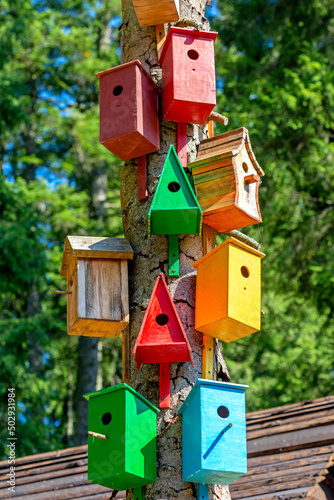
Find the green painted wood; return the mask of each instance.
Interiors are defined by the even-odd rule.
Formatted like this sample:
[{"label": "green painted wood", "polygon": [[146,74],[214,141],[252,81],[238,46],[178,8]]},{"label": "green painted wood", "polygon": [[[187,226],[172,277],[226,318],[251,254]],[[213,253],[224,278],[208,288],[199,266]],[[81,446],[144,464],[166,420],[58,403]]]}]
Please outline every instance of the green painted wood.
[{"label": "green painted wood", "polygon": [[156,414],[159,410],[125,383],[83,396],[89,401],[88,430],[106,436],[108,439],[101,439],[88,435],[88,480],[113,489],[122,490],[139,487],[156,481]]},{"label": "green painted wood", "polygon": [[191,185],[186,175],[172,144],[169,149],[161,175],[154,196],[148,215],[149,227],[149,234],[166,234],[170,235],[187,234],[200,234],[201,230],[202,211]]},{"label": "green painted wood", "polygon": [[143,487],[134,488],[133,491],[133,499],[136,500],[145,500],[145,486],[141,486]]},{"label": "green painted wood", "polygon": [[179,246],[178,235],[169,235],[169,276],[179,277]]}]

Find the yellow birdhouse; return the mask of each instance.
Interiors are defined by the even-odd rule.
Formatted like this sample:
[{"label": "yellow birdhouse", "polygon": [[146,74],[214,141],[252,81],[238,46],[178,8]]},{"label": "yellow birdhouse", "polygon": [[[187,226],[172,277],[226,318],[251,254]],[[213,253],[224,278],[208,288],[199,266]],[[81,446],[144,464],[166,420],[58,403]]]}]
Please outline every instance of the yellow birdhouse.
[{"label": "yellow birdhouse", "polygon": [[219,233],[225,232],[262,222],[258,199],[258,193],[260,182],[260,177],[265,174],[258,163],[252,150],[247,129],[240,128],[235,130],[201,141],[198,154],[196,160],[187,166],[192,171],[197,199],[203,211],[203,223],[213,228]]},{"label": "yellow birdhouse", "polygon": [[260,330],[261,324],[261,260],[265,255],[257,250],[245,244],[234,238],[230,238],[211,251],[193,265],[197,270],[195,320],[195,329],[218,339],[228,342],[238,339]]},{"label": "yellow birdhouse", "polygon": [[60,276],[67,278],[67,324],[68,334],[101,337],[117,337],[129,323],[128,280],[128,271],[127,260],[133,258],[133,251],[127,240],[122,238],[67,236],[64,247]]}]

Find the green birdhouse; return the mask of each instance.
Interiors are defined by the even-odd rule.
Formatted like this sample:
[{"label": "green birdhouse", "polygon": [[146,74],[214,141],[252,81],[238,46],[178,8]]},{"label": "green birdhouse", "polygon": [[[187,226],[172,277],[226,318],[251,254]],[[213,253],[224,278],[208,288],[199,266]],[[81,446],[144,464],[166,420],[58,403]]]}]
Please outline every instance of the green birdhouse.
[{"label": "green birdhouse", "polygon": [[140,489],[144,485],[154,482],[156,478],[156,414],[159,410],[127,384],[123,383],[103,390],[83,395],[89,402],[88,429],[88,480],[101,485],[117,490],[124,490],[132,488]]},{"label": "green birdhouse", "polygon": [[175,150],[173,146],[171,145],[155,192],[148,216],[149,230],[149,234],[163,235],[169,235],[170,270],[169,275],[178,276],[178,234],[201,234],[202,211],[191,185],[186,175]]}]

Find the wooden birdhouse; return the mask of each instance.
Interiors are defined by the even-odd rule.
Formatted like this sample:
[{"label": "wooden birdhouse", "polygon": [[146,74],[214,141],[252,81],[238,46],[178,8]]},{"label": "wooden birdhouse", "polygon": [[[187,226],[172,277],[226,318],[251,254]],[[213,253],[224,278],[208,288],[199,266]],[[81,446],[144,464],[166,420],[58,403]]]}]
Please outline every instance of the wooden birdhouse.
[{"label": "wooden birdhouse", "polygon": [[68,333],[72,335],[94,336],[98,337],[109,336],[114,337],[119,335],[129,322],[128,283],[128,271],[127,260],[133,258],[133,251],[127,240],[123,238],[116,238],[68,236],[65,241],[61,270],[61,276],[67,278],[67,323]]},{"label": "wooden birdhouse", "polygon": [[185,362],[189,361],[193,364],[191,349],[180,319],[178,315],[162,274],[160,274],[157,279],[137,338],[133,352],[139,370],[143,363],[160,363],[160,391],[159,406],[168,408],[170,404],[170,363]]},{"label": "wooden birdhouse", "polygon": [[217,32],[208,32],[176,27],[170,27],[159,61],[162,67],[162,97],[163,119],[178,122],[203,124],[206,120],[216,104],[214,49],[214,43],[217,36]]},{"label": "wooden birdhouse", "polygon": [[157,25],[174,22],[178,21],[179,17],[179,0],[161,0],[158,2],[149,2],[146,0],[133,0],[133,4],[140,26],[144,26]]},{"label": "wooden birdhouse", "polygon": [[[183,481],[197,482],[205,485],[210,484],[227,485],[246,473],[247,469],[245,393],[249,386],[222,382],[198,379],[178,412],[182,415],[182,477]],[[206,498],[207,488],[197,488],[205,494],[198,494],[198,498]]]},{"label": "wooden birdhouse", "polygon": [[245,244],[234,238],[229,238],[192,265],[197,269],[195,319],[195,328],[203,333],[227,342],[233,341],[260,330],[261,324],[261,260],[265,255],[257,250]]},{"label": "wooden birdhouse", "polygon": [[201,230],[201,220],[202,212],[196,197],[173,146],[171,145],[158,183],[148,215],[149,233],[161,235],[161,234],[170,235],[170,268],[177,267],[177,273],[170,272],[171,275],[178,275],[178,234],[200,234]]},{"label": "wooden birdhouse", "polygon": [[123,161],[139,157],[158,150],[160,146],[158,96],[158,88],[137,59],[133,61],[101,72],[96,75],[100,81],[100,142]]},{"label": "wooden birdhouse", "polygon": [[258,163],[252,150],[247,129],[241,128],[201,141],[197,160],[187,165],[192,171],[197,198],[203,211],[203,223],[213,228],[220,233],[262,222],[258,201],[258,193],[260,182],[260,177],[265,174]]},{"label": "wooden birdhouse", "polygon": [[159,410],[127,384],[123,383],[118,385],[83,395],[89,401],[88,424],[88,480],[101,485],[117,490],[122,490],[139,487],[156,481],[156,414]]}]

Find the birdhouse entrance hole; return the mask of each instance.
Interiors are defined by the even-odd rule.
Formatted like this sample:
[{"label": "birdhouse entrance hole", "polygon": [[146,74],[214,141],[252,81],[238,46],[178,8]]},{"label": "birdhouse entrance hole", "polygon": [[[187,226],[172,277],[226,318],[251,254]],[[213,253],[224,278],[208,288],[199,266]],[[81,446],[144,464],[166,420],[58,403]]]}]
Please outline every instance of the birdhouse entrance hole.
[{"label": "birdhouse entrance hole", "polygon": [[104,414],[103,413],[102,420],[101,418],[103,425],[107,425],[111,422],[112,418],[111,414],[112,413],[108,412]]},{"label": "birdhouse entrance hole", "polygon": [[173,181],[168,184],[168,187],[169,191],[173,192],[174,193],[178,192],[180,189],[180,184],[177,182]]},{"label": "birdhouse entrance hole", "polygon": [[249,172],[248,171],[248,166],[246,162],[243,162],[242,165],[242,167],[245,173]]},{"label": "birdhouse entrance hole", "polygon": [[199,56],[199,54],[196,50],[190,49],[192,50],[188,50],[187,54],[190,59],[193,60],[197,60]]},{"label": "birdhouse entrance hole", "polygon": [[227,407],[225,406],[219,406],[219,409],[218,407],[217,412],[220,418],[227,418],[229,415],[229,411]]},{"label": "birdhouse entrance hole", "polygon": [[117,85],[113,90],[113,95],[115,96],[119,96],[123,91],[123,86],[119,85]]},{"label": "birdhouse entrance hole", "polygon": [[169,317],[165,314],[159,314],[156,318],[156,322],[159,326],[163,326],[167,324],[169,320]]},{"label": "birdhouse entrance hole", "polygon": [[242,266],[240,270],[241,270],[241,273],[244,278],[248,278],[250,275],[250,273],[247,267],[246,266]]}]

